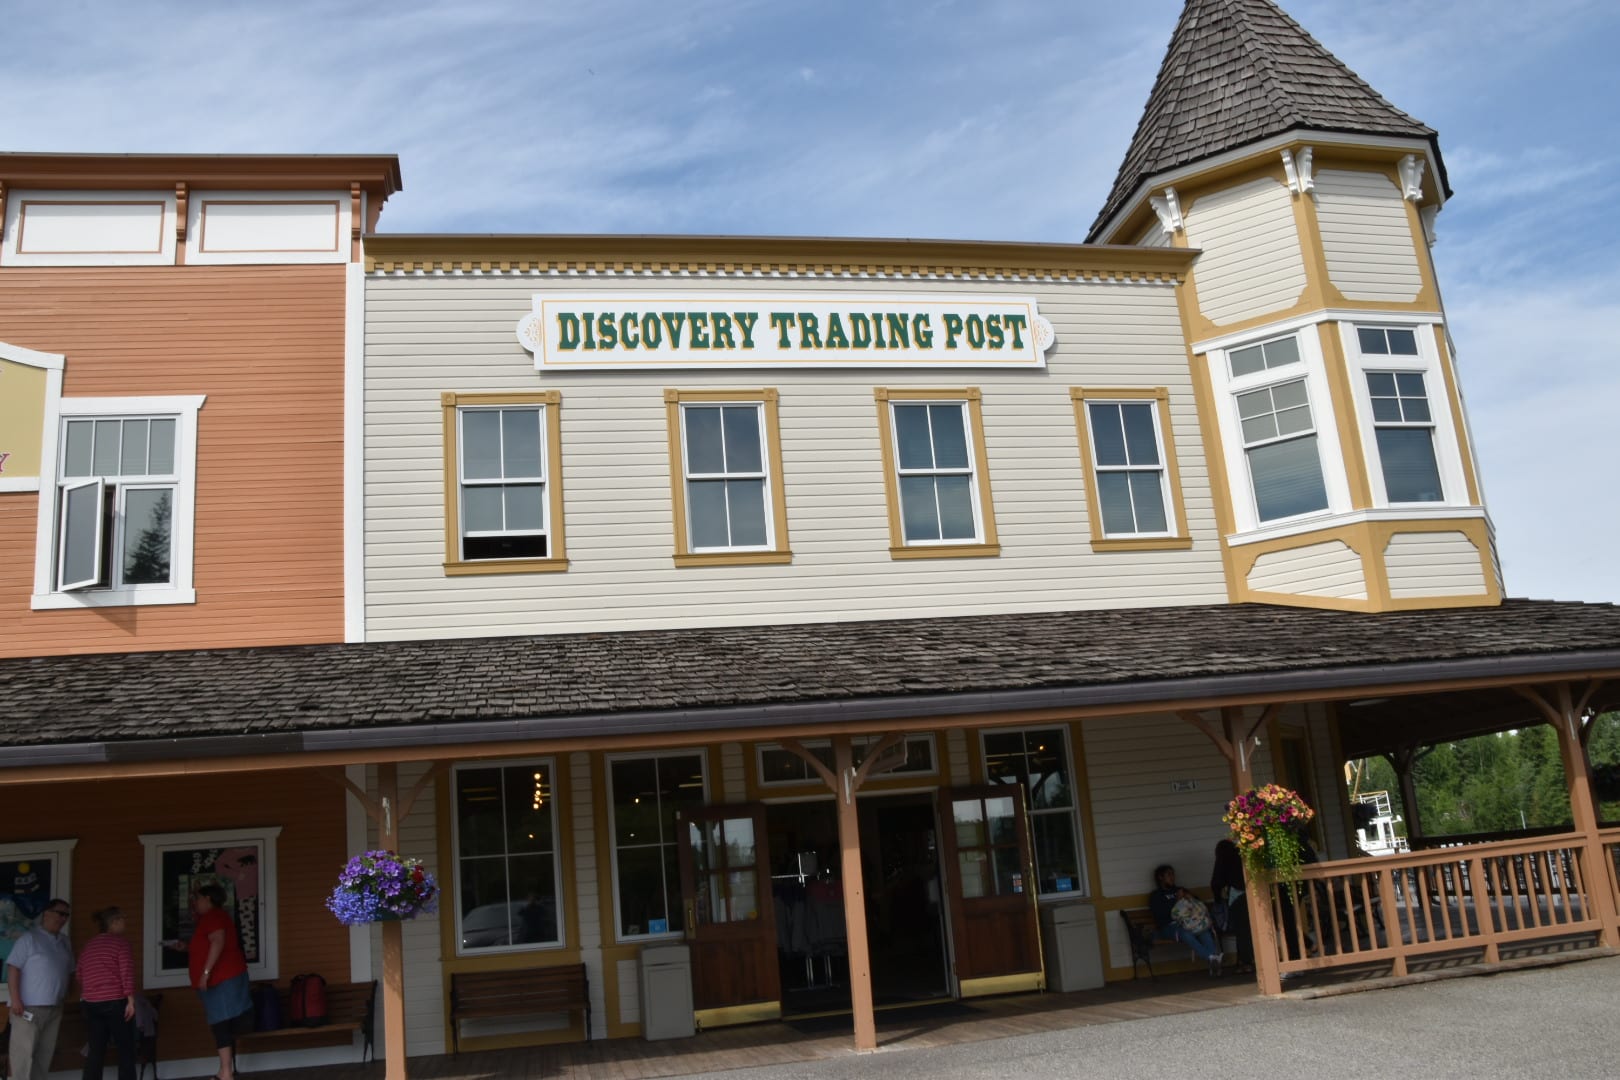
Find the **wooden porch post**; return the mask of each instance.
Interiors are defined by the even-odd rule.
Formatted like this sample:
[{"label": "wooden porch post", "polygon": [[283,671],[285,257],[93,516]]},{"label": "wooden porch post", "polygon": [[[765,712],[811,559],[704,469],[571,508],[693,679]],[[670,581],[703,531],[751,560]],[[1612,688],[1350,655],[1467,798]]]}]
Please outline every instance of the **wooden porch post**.
[{"label": "wooden porch post", "polygon": [[1421,845],[1423,838],[1421,818],[1418,806],[1414,769],[1416,761],[1422,756],[1417,746],[1406,746],[1395,751],[1389,756],[1397,774],[1409,844],[1414,850]]},{"label": "wooden porch post", "polygon": [[[402,923],[398,921],[382,922],[383,960],[383,975],[382,984],[386,1080],[406,1080],[407,1075],[403,997],[403,966]],[[385,762],[378,765],[378,782],[381,816],[378,824],[379,846],[384,849],[397,852],[399,848],[398,834],[400,823],[397,763]]]},{"label": "wooden porch post", "polygon": [[[1257,982],[1261,993],[1268,995],[1280,995],[1282,991],[1278,957],[1277,936],[1269,885],[1249,880],[1245,892],[1250,918],[1251,936],[1255,944],[1254,952]],[[1264,722],[1265,714],[1251,727],[1246,727],[1243,709],[1234,706],[1221,709],[1223,735],[1232,752],[1229,757],[1234,797],[1254,787],[1252,754],[1258,745],[1257,732]]]},{"label": "wooden porch post", "polygon": [[834,771],[836,778],[835,798],[838,808],[838,824],[851,996],[856,1051],[872,1051],[877,1047],[858,817],[855,795],[857,787],[851,737],[840,734],[833,739]]},{"label": "wooden porch post", "polygon": [[1569,683],[1558,683],[1554,690],[1553,701],[1534,687],[1516,687],[1517,692],[1537,706],[1556,732],[1570,797],[1574,830],[1583,835],[1587,900],[1600,924],[1599,944],[1607,947],[1616,945],[1616,927],[1620,922],[1620,914],[1606,861],[1608,857],[1598,833],[1599,826],[1586,747],[1587,733],[1583,713],[1598,684],[1591,684],[1577,705]]}]

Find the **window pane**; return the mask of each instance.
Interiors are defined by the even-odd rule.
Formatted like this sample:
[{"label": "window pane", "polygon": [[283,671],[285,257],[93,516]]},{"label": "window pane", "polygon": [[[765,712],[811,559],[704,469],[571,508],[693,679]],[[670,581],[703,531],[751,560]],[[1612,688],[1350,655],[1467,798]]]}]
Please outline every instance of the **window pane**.
[{"label": "window pane", "polygon": [[1427,398],[1404,398],[1401,402],[1404,418],[1407,422],[1428,423],[1432,419]]},{"label": "window pane", "polygon": [[1265,365],[1268,369],[1299,362],[1300,356],[1296,337],[1292,336],[1267,343],[1263,346],[1265,356]]},{"label": "window pane", "polygon": [[1247,453],[1260,521],[1267,521],[1326,509],[1328,504],[1315,434],[1287,441],[1249,449]]},{"label": "window pane", "polygon": [[899,458],[899,468],[904,469],[928,469],[934,467],[934,459],[929,430],[928,407],[920,405],[895,405],[892,410]]},{"label": "window pane", "polygon": [[1161,473],[1155,472],[1133,472],[1129,474],[1131,491],[1137,519],[1136,523],[1137,531],[1145,533],[1164,532],[1168,529],[1161,483]]},{"label": "window pane", "polygon": [[1120,408],[1117,404],[1103,404],[1093,403],[1088,406],[1093,443],[1097,466],[1120,466],[1128,464]]},{"label": "window pane", "polygon": [[985,808],[989,825],[989,839],[991,844],[1017,844],[1016,820],[1016,801],[1011,797],[998,797],[984,799]]},{"label": "window pane", "polygon": [[1296,380],[1280,384],[1272,388],[1272,399],[1274,408],[1279,410],[1308,404],[1308,396],[1304,380]]},{"label": "window pane", "polygon": [[165,584],[170,581],[171,553],[172,489],[126,489],[122,563],[122,580],[124,584]]},{"label": "window pane", "polygon": [[1429,428],[1379,428],[1376,433],[1387,495],[1391,502],[1439,502],[1443,499],[1431,432]]},{"label": "window pane", "polygon": [[1426,397],[1426,388],[1423,373],[1415,372],[1402,372],[1395,375],[1396,382],[1400,396],[1405,397]]},{"label": "window pane", "polygon": [[942,469],[963,469],[968,467],[968,453],[964,422],[964,407],[960,405],[933,405],[928,407],[932,426],[935,466]]},{"label": "window pane", "polygon": [[1034,815],[1031,822],[1035,852],[1035,859],[1041,892],[1060,892],[1077,891],[1081,883],[1073,814],[1066,811]]},{"label": "window pane", "polygon": [[649,921],[667,919],[672,907],[667,903],[664,876],[664,847],[622,849],[617,854],[621,933],[632,935],[650,933]]},{"label": "window pane", "polygon": [[1369,393],[1375,397],[1393,397],[1396,393],[1396,383],[1395,374],[1391,372],[1366,372]]},{"label": "window pane", "polygon": [[1153,413],[1155,407],[1147,404],[1136,403],[1123,405],[1121,410],[1130,465],[1156,465],[1160,463]]},{"label": "window pane", "polygon": [[1071,807],[1074,803],[1069,783],[1065,739],[1060,729],[1050,729],[1042,731],[1031,731],[1026,734],[1028,785],[1031,807],[1036,810]]},{"label": "window pane", "polygon": [[1265,365],[1262,351],[1259,346],[1252,346],[1233,351],[1229,357],[1232,376],[1236,378],[1255,373],[1264,370]]},{"label": "window pane", "polygon": [[1391,397],[1375,397],[1371,399],[1374,422],[1400,422],[1402,418],[1401,404],[1398,399]]},{"label": "window pane", "polygon": [[103,486],[98,482],[93,481],[64,492],[62,530],[64,538],[60,582],[67,584],[85,584],[98,583],[101,576],[100,532],[103,509]]},{"label": "window pane", "polygon": [[1389,350],[1383,330],[1379,328],[1368,328],[1362,327],[1357,330],[1360,350],[1363,354],[1374,355],[1387,355]]},{"label": "window pane", "polygon": [[717,407],[689,407],[683,409],[686,431],[687,470],[689,474],[716,474],[724,472],[725,464],[721,425],[721,409]]},{"label": "window pane", "polygon": [[972,504],[971,478],[967,476],[952,475],[936,477],[936,490],[940,515],[940,533],[942,539],[972,540],[976,538],[976,529]]},{"label": "window pane", "polygon": [[958,867],[963,897],[968,899],[984,897],[988,894],[989,883],[987,870],[988,860],[983,850],[965,850],[958,853]]},{"label": "window pane", "polygon": [[987,842],[987,836],[983,808],[981,800],[973,798],[954,800],[952,806],[954,825],[956,832],[956,843],[959,848],[983,847]]},{"label": "window pane", "polygon": [[1110,535],[1131,534],[1137,531],[1133,510],[1128,474],[1123,472],[1103,472],[1097,476],[1099,506],[1101,514],[1104,533]]},{"label": "window pane", "polygon": [[504,493],[505,529],[509,531],[541,531],[544,527],[545,505],[543,485],[535,484],[525,485],[506,485],[501,489]]},{"label": "window pane", "polygon": [[809,766],[795,754],[781,747],[769,747],[762,750],[759,765],[761,782],[768,783],[803,782],[811,777]]},{"label": "window pane", "polygon": [[553,830],[552,817],[554,797],[547,765],[506,767],[502,772],[504,790],[506,851],[510,853],[548,853],[552,852]]},{"label": "window pane", "polygon": [[510,880],[512,943],[553,943],[558,940],[556,868],[553,856],[547,854],[512,858],[508,864]]},{"label": "window pane", "polygon": [[701,755],[658,758],[657,768],[662,814],[663,836],[666,842],[672,842],[676,835],[674,823],[676,814],[698,808],[704,804],[703,765]]},{"label": "window pane", "polygon": [[767,545],[767,535],[764,493],[766,483],[762,480],[725,481],[728,496],[731,534],[730,542],[733,547],[759,547]]},{"label": "window pane", "polygon": [[612,763],[611,778],[614,807],[615,845],[651,844],[660,842],[656,760],[648,758],[618,760]]},{"label": "window pane", "polygon": [[1276,437],[1278,433],[1277,422],[1274,415],[1269,414],[1249,419],[1245,419],[1242,423],[1243,436],[1245,444],[1263,441]]},{"label": "window pane", "polygon": [[64,455],[64,477],[79,477],[91,475],[91,450],[94,428],[93,421],[69,421],[67,425],[66,440]]},{"label": "window pane", "polygon": [[490,536],[464,537],[462,543],[463,558],[467,560],[544,558],[548,556],[548,538],[543,534],[498,534]]},{"label": "window pane", "polygon": [[461,860],[458,902],[461,916],[462,950],[508,946],[511,942],[511,907],[508,901],[505,859],[496,858],[465,858]]},{"label": "window pane", "polygon": [[1386,331],[1388,340],[1390,353],[1396,355],[1418,355],[1415,332],[1408,329],[1392,329]]},{"label": "window pane", "polygon": [[760,431],[760,410],[752,406],[727,406],[723,413],[726,470],[735,473],[741,472],[754,473],[763,472]]},{"label": "window pane", "polygon": [[500,435],[501,424],[500,412],[492,410],[466,410],[461,413],[462,433],[462,476],[469,479],[498,479],[501,475]]},{"label": "window pane", "polygon": [[1266,415],[1274,410],[1271,391],[1268,387],[1237,395],[1239,417],[1246,419]]},{"label": "window pane", "polygon": [[1023,869],[1018,847],[1013,844],[993,848],[992,853],[995,866],[995,890],[997,895],[1012,895],[1024,892],[1030,885],[1023,880]]},{"label": "window pane", "polygon": [[901,510],[904,539],[908,542],[939,540],[940,534],[933,476],[902,476],[900,480]]},{"label": "window pane", "polygon": [[500,412],[502,424],[504,477],[509,478],[536,478],[541,476],[540,409],[507,409]]},{"label": "window pane", "polygon": [[690,537],[689,542],[692,550],[730,547],[726,503],[726,480],[704,480],[687,482]]},{"label": "window pane", "polygon": [[176,421],[172,419],[153,419],[149,424],[148,476],[170,476],[175,474],[175,445]]},{"label": "window pane", "polygon": [[1279,435],[1288,435],[1311,430],[1312,425],[1312,417],[1308,406],[1297,406],[1279,411],[1276,417],[1277,430]]},{"label": "window pane", "polygon": [[129,420],[123,422],[122,437],[119,471],[122,476],[140,476],[147,475],[147,444],[149,421],[143,420]]},{"label": "window pane", "polygon": [[92,465],[93,475],[106,476],[119,476],[121,422],[117,420],[99,420],[94,422],[95,432]]},{"label": "window pane", "polygon": [[504,854],[503,837],[502,771],[497,768],[463,769],[455,774],[458,852],[461,857]]},{"label": "window pane", "polygon": [[725,819],[722,824],[722,831],[725,847],[725,865],[730,869],[740,869],[756,865],[758,861],[755,837],[754,823],[752,818]]},{"label": "window pane", "polygon": [[481,486],[463,488],[462,525],[463,532],[477,532],[500,531],[503,527],[504,516],[502,487],[498,486]]},{"label": "window pane", "polygon": [[664,886],[663,905],[668,932],[681,932],[684,928],[684,918],[677,848],[673,843],[661,848]]}]

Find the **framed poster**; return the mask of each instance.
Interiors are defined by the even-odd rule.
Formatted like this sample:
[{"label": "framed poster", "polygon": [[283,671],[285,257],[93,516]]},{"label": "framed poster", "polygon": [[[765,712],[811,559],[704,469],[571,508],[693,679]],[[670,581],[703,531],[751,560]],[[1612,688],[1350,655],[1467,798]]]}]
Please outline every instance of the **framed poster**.
[{"label": "framed poster", "polygon": [[277,978],[275,879],[275,843],[281,827],[141,836],[146,851],[145,932],[142,936],[146,987],[188,986],[189,943],[196,925],[195,898],[202,887],[217,884],[225,893],[225,910],[235,924],[251,980]]},{"label": "framed poster", "polygon": [[[76,843],[74,839],[0,845],[0,971],[4,965],[17,939],[36,924],[39,916],[50,899],[57,897],[71,901],[71,853]],[[0,977],[0,1002],[9,1002],[9,992],[4,979]]]}]

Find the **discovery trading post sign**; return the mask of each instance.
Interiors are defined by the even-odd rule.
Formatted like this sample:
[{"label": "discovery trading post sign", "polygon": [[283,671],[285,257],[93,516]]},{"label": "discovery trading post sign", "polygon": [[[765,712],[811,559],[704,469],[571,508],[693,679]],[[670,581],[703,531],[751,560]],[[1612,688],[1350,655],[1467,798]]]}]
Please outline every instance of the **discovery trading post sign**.
[{"label": "discovery trading post sign", "polygon": [[536,293],[533,312],[518,323],[517,335],[540,371],[798,367],[1042,368],[1054,337],[1051,324],[1038,313],[1035,299],[1022,297],[948,296],[873,294],[822,294],[813,299],[790,295],[707,293],[705,292]]}]

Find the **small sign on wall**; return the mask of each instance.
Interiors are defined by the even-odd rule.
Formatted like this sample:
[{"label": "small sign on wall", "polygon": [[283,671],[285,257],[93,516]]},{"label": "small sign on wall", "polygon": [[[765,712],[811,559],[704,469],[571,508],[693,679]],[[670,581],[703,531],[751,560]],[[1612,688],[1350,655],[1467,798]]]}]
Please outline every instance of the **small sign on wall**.
[{"label": "small sign on wall", "polygon": [[1196,779],[1182,779],[1170,781],[1170,785],[1171,791],[1175,793],[1187,792],[1196,790],[1198,786]]}]

